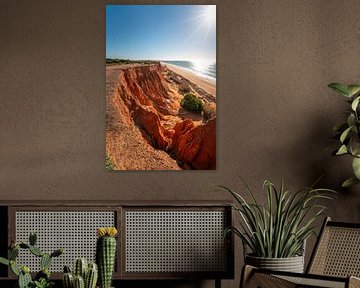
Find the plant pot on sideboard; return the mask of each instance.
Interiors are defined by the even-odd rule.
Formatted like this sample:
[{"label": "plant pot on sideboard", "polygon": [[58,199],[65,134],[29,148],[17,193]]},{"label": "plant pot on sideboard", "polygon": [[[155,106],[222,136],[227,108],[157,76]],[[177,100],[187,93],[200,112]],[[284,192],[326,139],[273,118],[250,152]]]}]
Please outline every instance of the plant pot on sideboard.
[{"label": "plant pot on sideboard", "polygon": [[272,270],[277,271],[295,272],[299,273],[303,273],[304,271],[304,256],[297,256],[285,258],[269,258],[257,257],[249,255],[245,255],[245,264],[253,266],[259,268]]}]

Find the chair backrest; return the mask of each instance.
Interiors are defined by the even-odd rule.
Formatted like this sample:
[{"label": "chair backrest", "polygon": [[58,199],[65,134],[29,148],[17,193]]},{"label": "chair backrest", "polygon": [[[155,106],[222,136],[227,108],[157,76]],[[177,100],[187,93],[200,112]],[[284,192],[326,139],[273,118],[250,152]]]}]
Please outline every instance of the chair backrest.
[{"label": "chair backrest", "polygon": [[360,224],[351,223],[333,222],[330,218],[326,218],[321,230],[321,232],[310,260],[307,273],[322,275],[337,276],[353,276],[360,277]]}]

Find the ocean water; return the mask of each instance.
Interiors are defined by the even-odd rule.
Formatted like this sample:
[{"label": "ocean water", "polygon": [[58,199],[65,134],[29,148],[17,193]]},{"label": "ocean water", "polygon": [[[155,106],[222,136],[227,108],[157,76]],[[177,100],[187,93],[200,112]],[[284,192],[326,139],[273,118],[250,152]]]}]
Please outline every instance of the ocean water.
[{"label": "ocean water", "polygon": [[161,61],[162,63],[167,64],[174,65],[194,73],[200,76],[204,77],[209,78],[212,80],[216,81],[216,62],[207,62],[203,61],[199,62],[191,61]]}]

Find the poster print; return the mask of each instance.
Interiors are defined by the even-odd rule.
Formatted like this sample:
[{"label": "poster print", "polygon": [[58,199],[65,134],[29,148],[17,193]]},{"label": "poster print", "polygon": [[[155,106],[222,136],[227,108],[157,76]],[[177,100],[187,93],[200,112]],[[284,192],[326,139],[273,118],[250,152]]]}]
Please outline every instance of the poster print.
[{"label": "poster print", "polygon": [[112,170],[216,170],[216,5],[107,5],[106,10],[106,169]]}]

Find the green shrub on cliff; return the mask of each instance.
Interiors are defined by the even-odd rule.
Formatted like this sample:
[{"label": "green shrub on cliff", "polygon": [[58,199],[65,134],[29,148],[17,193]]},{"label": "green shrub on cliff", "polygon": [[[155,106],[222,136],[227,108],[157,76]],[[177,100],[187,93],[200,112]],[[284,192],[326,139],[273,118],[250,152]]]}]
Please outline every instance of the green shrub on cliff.
[{"label": "green shrub on cliff", "polygon": [[115,165],[111,158],[110,157],[106,155],[106,170],[115,170]]},{"label": "green shrub on cliff", "polygon": [[203,108],[203,104],[202,100],[197,97],[192,93],[186,93],[180,103],[182,107],[190,111],[197,113],[201,113],[201,112]]}]

